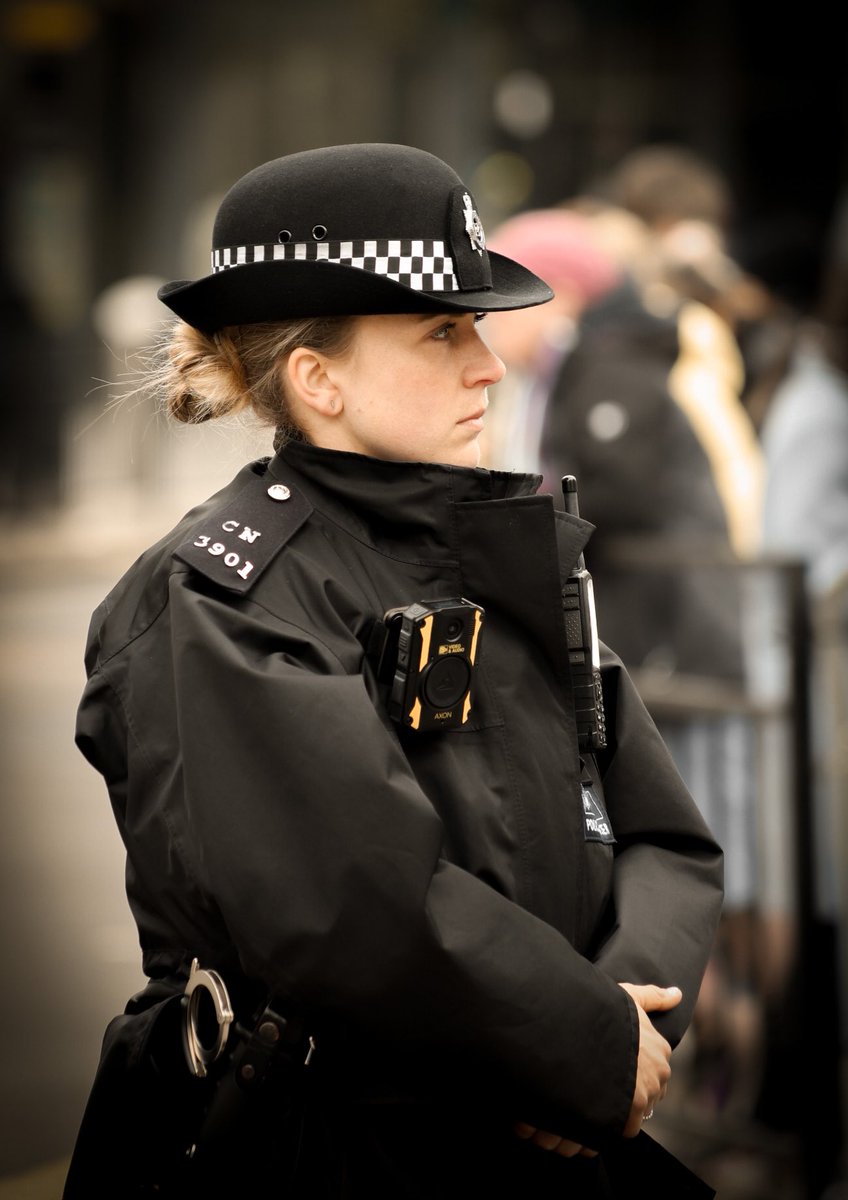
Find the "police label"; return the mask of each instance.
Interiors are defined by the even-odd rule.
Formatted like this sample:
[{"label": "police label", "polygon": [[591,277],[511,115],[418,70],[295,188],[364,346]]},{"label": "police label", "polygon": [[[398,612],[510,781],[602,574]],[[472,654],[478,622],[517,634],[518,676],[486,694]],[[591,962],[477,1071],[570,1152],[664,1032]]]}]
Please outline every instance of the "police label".
[{"label": "police label", "polygon": [[584,822],[584,840],[613,844],[615,839],[610,823],[602,803],[595,790],[594,785],[583,782],[581,785]]}]

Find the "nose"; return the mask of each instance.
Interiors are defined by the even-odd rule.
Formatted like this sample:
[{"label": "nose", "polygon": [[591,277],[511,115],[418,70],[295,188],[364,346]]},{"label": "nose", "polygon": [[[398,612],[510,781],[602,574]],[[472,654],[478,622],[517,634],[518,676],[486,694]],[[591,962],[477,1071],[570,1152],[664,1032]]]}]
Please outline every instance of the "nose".
[{"label": "nose", "polygon": [[506,372],[505,364],[494,352],[475,328],[473,332],[472,348],[466,368],[465,377],[466,386],[473,387],[486,387],[494,385],[502,379]]}]

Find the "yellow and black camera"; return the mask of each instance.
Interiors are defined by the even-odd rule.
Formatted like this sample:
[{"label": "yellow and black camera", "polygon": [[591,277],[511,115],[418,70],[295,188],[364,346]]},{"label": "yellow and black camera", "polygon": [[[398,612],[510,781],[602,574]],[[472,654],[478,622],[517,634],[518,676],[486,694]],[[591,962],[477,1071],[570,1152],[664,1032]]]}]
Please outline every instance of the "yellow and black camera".
[{"label": "yellow and black camera", "polygon": [[465,724],[471,711],[474,668],[479,655],[484,609],[463,598],[423,601],[387,611],[383,619],[386,632],[379,674],[390,686],[389,715],[402,726],[421,731],[455,728]]}]

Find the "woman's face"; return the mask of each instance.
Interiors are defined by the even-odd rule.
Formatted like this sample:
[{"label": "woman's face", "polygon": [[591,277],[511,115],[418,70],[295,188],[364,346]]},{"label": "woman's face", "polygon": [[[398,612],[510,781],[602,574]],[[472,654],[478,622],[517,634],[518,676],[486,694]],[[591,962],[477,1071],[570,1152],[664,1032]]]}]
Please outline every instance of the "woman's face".
[{"label": "woman's face", "polygon": [[481,338],[476,327],[479,317],[471,312],[448,315],[376,315],[357,318],[352,348],[341,358],[330,360],[327,370],[336,388],[341,408],[333,423],[333,447],[388,460],[437,462],[460,466],[478,466],[480,457],[479,439],[488,402],[487,387],[503,378],[505,366]]}]

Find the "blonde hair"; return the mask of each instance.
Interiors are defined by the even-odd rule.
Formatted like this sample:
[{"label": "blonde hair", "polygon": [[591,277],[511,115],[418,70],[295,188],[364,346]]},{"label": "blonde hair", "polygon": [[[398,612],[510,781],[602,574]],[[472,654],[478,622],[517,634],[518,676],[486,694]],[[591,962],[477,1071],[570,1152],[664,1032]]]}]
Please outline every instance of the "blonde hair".
[{"label": "blonde hair", "polygon": [[179,320],[171,330],[160,355],[156,381],[169,415],[179,422],[197,424],[250,409],[261,421],[277,428],[277,443],[291,438],[302,440],[304,435],[291,416],[281,366],[294,349],[303,346],[334,356],[343,355],[351,346],[355,317],[333,316],[226,327],[209,335]]}]

